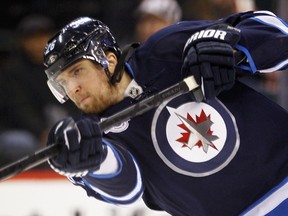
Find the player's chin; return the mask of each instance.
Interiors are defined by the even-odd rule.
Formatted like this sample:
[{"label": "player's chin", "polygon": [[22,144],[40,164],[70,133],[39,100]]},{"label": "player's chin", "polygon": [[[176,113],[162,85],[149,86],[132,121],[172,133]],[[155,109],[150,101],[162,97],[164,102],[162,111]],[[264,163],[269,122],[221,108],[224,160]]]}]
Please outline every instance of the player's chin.
[{"label": "player's chin", "polygon": [[78,108],[79,109],[85,113],[96,113],[99,111],[93,107],[86,105],[80,104],[82,105],[77,106]]},{"label": "player's chin", "polygon": [[105,109],[106,108],[102,106],[95,103],[82,103],[78,105],[77,104],[78,109],[79,109],[85,113],[89,114],[94,113],[100,113],[104,111]]}]

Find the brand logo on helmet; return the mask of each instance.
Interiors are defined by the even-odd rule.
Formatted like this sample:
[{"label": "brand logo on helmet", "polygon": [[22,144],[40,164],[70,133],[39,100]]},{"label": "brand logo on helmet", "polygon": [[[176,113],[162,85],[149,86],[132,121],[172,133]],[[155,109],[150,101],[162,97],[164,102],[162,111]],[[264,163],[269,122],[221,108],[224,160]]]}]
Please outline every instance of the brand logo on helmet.
[{"label": "brand logo on helmet", "polygon": [[47,63],[49,65],[53,64],[57,59],[58,55],[57,57],[57,54],[53,54],[49,56]]}]

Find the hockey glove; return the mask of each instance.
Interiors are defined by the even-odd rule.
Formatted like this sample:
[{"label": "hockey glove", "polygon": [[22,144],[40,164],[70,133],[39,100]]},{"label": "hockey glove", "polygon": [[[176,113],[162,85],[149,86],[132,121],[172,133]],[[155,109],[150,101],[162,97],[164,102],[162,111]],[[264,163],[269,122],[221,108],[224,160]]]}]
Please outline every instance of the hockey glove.
[{"label": "hockey glove", "polygon": [[187,41],[183,51],[183,65],[181,70],[183,77],[186,77],[193,74],[197,82],[201,86],[206,99],[212,99],[218,95],[221,91],[228,90],[234,85],[235,79],[235,73],[234,66],[235,64],[233,48],[240,39],[240,32],[239,30],[225,24],[218,24],[220,25],[215,25],[194,34]]},{"label": "hockey glove", "polygon": [[84,176],[91,172],[95,171],[99,169],[101,163],[105,158],[107,154],[107,146],[102,144],[102,134],[100,129],[98,123],[91,119],[87,117],[81,117],[77,119],[76,118],[68,117],[61,121],[56,124],[49,132],[47,145],[55,144],[60,145],[60,153],[56,156],[48,160],[48,162],[52,169],[62,175],[69,176]]}]

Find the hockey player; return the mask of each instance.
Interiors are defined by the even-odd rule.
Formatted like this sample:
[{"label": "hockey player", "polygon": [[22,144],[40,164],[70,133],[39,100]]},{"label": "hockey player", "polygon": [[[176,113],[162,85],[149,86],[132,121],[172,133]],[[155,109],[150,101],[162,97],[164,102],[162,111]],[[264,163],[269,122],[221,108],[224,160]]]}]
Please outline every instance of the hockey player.
[{"label": "hockey player", "polygon": [[[163,210],[174,216],[209,215],[238,215],[244,213],[248,215],[264,215],[273,211],[280,215],[280,211],[288,213],[287,203],[288,145],[288,116],[286,111],[257,92],[236,80],[239,73],[271,72],[286,68],[288,61],[288,24],[269,11],[252,11],[232,15],[216,21],[183,21],[163,29],[152,36],[143,44],[136,48],[133,44],[122,52],[107,26],[98,20],[87,17],[82,17],[73,21],[67,25],[47,43],[44,55],[44,63],[50,89],[62,104],[70,98],[79,109],[85,112],[83,116],[66,118],[57,123],[49,132],[48,145],[55,143],[61,147],[60,154],[49,160],[51,167],[57,172],[68,177],[73,184],[83,187],[88,195],[109,203],[120,205],[130,204],[142,197],[148,207],[155,210]],[[178,82],[191,75],[201,84],[205,99],[197,103],[191,93],[184,94],[161,104],[159,107],[114,127],[102,133],[97,122],[102,120],[137,102]]]}]

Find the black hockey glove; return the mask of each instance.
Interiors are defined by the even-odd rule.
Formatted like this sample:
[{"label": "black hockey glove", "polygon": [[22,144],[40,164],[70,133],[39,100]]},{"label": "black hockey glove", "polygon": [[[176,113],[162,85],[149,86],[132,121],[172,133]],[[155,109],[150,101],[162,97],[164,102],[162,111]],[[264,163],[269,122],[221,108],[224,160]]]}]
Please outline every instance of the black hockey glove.
[{"label": "black hockey glove", "polygon": [[70,117],[63,119],[55,125],[49,132],[47,145],[55,144],[60,145],[60,153],[56,156],[48,160],[50,167],[57,172],[62,175],[69,176],[84,176],[91,172],[95,171],[99,169],[101,163],[106,157],[107,153],[107,149],[106,145],[102,144],[102,135],[101,131],[97,122],[87,117],[78,117],[78,119]]},{"label": "black hockey glove", "polygon": [[237,29],[225,24],[218,24],[220,25],[215,25],[199,32],[194,33],[187,41],[183,51],[183,65],[181,71],[184,78],[193,74],[198,84],[201,85],[206,99],[212,99],[218,95],[221,91],[228,90],[234,85],[235,79],[235,73],[234,66],[235,64],[233,48],[240,39],[240,31]]}]

